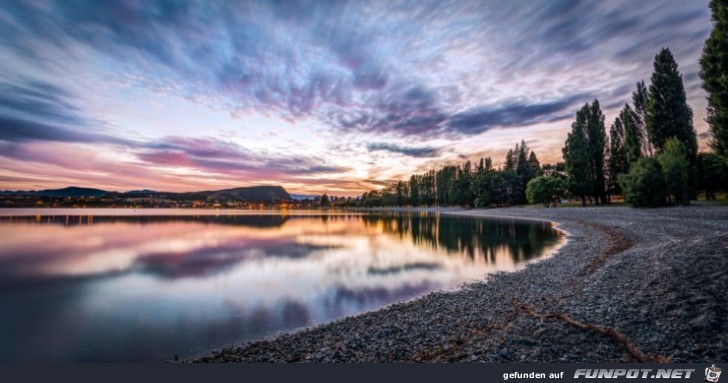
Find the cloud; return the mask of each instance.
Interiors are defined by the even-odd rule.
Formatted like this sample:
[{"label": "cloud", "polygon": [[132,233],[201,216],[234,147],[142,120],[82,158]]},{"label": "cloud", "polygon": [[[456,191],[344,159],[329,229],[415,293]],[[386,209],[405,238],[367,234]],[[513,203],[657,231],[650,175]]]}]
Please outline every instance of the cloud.
[{"label": "cloud", "polygon": [[233,143],[214,138],[192,138],[172,136],[147,144],[145,148],[138,151],[137,156],[143,163],[153,166],[184,167],[196,168],[204,171],[236,175],[255,175],[260,178],[294,179],[300,176],[307,176],[331,173],[339,173],[349,171],[347,167],[331,165],[321,158],[313,156],[282,155],[273,153],[255,152]]},{"label": "cloud", "polygon": [[37,80],[23,78],[15,81],[0,81],[0,141],[12,142],[35,141],[90,142],[128,143],[128,140],[105,134],[103,122],[86,118],[74,104],[74,96],[67,91],[51,83]]},{"label": "cloud", "polygon": [[401,146],[393,144],[383,143],[371,143],[366,145],[369,151],[386,151],[394,153],[402,154],[407,156],[416,157],[435,157],[439,154],[439,150],[433,147],[428,146],[422,147],[411,147]]},{"label": "cloud", "polygon": [[[211,138],[213,132],[170,133],[169,127],[138,119],[118,130],[107,129],[122,112],[105,109],[115,101],[140,94],[165,101],[193,102],[240,117],[251,111],[279,121],[310,123],[327,135],[309,132],[312,140],[330,140],[351,134],[371,143],[367,150],[397,153],[414,158],[441,155],[429,142],[439,140],[451,146],[495,128],[523,128],[571,118],[578,105],[597,97],[605,108],[619,108],[627,101],[636,80],[649,79],[652,60],[661,47],[670,46],[680,63],[689,99],[701,104],[692,105],[696,111],[704,109],[704,94],[699,86],[697,59],[710,29],[708,0],[658,2],[554,0],[542,4],[529,1],[390,2],[330,1],[325,0],[228,2],[149,0],[144,2],[79,0],[73,1],[7,1],[0,5],[0,59],[6,64],[0,78],[0,140],[9,143],[43,142],[115,144],[145,168],[178,166],[213,173],[225,179],[250,179],[267,176],[290,180],[345,172],[349,168],[331,160],[348,152],[307,151],[306,155],[270,153]],[[417,146],[381,145],[388,139],[417,140]],[[553,128],[549,142],[556,142],[564,128]],[[270,137],[281,149],[283,138]],[[696,123],[705,125],[697,112]],[[208,130],[208,120],[198,124]]]},{"label": "cloud", "polygon": [[590,99],[585,95],[579,94],[559,100],[542,103],[511,103],[494,107],[479,107],[456,114],[450,117],[447,123],[449,127],[461,133],[469,134],[478,133],[497,127],[529,126],[535,123],[557,121],[569,116],[572,108],[579,103]]},{"label": "cloud", "polygon": [[[678,7],[626,2],[601,3],[575,0],[559,0],[536,6],[527,2],[477,4],[468,2],[451,5],[436,3],[389,4],[328,1],[217,3],[156,0],[143,3],[119,1],[81,1],[73,5],[61,2],[14,2],[3,7],[7,19],[18,21],[2,28],[9,45],[21,53],[41,49],[38,42],[63,47],[70,53],[88,48],[142,68],[161,66],[152,74],[183,85],[180,93],[227,97],[231,108],[263,108],[291,118],[310,116],[324,119],[337,128],[367,132],[389,131],[398,136],[437,135],[473,132],[462,105],[444,105],[439,96],[447,72],[427,72],[443,51],[462,49],[487,63],[490,43],[501,55],[514,57],[492,69],[491,73],[506,70],[523,75],[561,65],[560,53],[570,54],[568,65],[577,65],[595,60],[585,53],[603,49],[599,56],[633,62],[654,52],[667,42],[684,40],[674,29],[692,30],[691,34],[705,36],[710,25],[699,26],[709,12],[703,4]],[[533,107],[512,105],[530,113],[552,101],[541,89],[534,89]],[[485,108],[505,101],[490,97],[466,109]],[[502,119],[497,116],[483,126],[492,127]],[[507,117],[505,126],[515,126],[516,119]],[[622,41],[615,49],[609,42]]]},{"label": "cloud", "polygon": [[75,130],[73,126],[85,126],[85,121],[78,113],[78,109],[69,102],[70,94],[62,89],[51,84],[37,81],[12,82],[0,82],[0,136],[0,140],[11,142],[30,140],[69,141],[92,141],[93,134],[88,137]]}]

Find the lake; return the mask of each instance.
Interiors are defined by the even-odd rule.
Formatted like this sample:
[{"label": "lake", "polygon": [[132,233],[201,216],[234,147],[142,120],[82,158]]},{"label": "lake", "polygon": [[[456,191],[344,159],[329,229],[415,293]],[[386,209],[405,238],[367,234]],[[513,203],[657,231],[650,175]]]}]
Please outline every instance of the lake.
[{"label": "lake", "polygon": [[466,282],[482,279],[487,273],[515,270],[529,262],[552,253],[563,241],[563,235],[546,222],[449,216],[444,214],[268,211],[77,209],[0,209],[0,361],[150,361],[154,362],[206,353],[213,349],[239,343],[380,308],[392,303],[409,300],[435,290],[452,289]]}]

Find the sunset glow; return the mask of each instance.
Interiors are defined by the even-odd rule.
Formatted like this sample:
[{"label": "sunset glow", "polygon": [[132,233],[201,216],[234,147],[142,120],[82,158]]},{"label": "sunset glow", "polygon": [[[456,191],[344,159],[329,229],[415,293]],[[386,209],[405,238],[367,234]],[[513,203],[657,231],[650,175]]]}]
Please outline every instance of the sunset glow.
[{"label": "sunset glow", "polygon": [[453,2],[311,1],[54,1],[29,0],[0,2],[0,190],[24,190],[84,186],[119,191],[142,189],[189,191],[260,185],[282,185],[289,193],[353,196],[428,169],[490,155],[499,167],[506,151],[523,138],[544,163],[561,161],[561,150],[575,112],[583,104],[598,98],[606,115],[607,128],[630,97],[637,80],[649,81],[653,59],[661,47],[669,47],[679,64],[702,148],[706,145],[706,95],[700,85],[698,60],[711,28],[708,1],[457,1]]}]

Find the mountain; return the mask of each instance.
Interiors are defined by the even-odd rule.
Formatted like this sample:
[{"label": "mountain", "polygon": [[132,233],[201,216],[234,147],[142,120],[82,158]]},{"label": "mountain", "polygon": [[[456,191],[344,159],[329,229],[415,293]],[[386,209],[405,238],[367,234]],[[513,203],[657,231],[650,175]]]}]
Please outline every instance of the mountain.
[{"label": "mountain", "polygon": [[9,195],[27,195],[38,196],[59,197],[63,198],[68,197],[101,197],[105,196],[127,198],[151,198],[155,197],[179,200],[203,200],[210,199],[222,201],[267,202],[293,201],[293,199],[282,186],[255,186],[211,191],[189,192],[183,193],[161,192],[146,189],[142,190],[136,190],[125,192],[114,192],[91,188],[73,187],[69,187],[62,189],[52,189],[36,191],[2,191],[0,194]]},{"label": "mountain", "polygon": [[62,198],[67,197],[102,197],[108,194],[109,192],[99,189],[76,187],[68,187],[61,189],[49,189],[37,191],[4,191],[0,194],[21,195],[33,195],[37,196],[60,197]]},{"label": "mountain", "polygon": [[291,197],[283,187],[279,186],[256,186],[254,187],[247,187],[221,190],[209,192],[210,193],[208,197],[214,199],[253,202],[261,202],[292,201]]}]

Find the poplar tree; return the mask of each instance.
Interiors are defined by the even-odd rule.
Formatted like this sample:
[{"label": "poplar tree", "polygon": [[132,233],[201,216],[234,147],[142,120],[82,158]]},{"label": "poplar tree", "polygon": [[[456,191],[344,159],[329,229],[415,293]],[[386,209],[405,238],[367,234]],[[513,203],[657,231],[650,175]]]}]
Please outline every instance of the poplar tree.
[{"label": "poplar tree", "polygon": [[651,142],[652,138],[646,128],[646,114],[647,102],[649,98],[649,93],[643,80],[636,83],[636,90],[632,93],[633,102],[635,107],[634,112],[635,118],[635,122],[638,128],[642,149],[645,155],[652,157],[653,155],[653,150]]},{"label": "poplar tree", "polygon": [[625,152],[626,161],[628,165],[633,162],[642,157],[642,148],[644,140],[643,133],[639,125],[639,116],[627,103],[620,113],[618,118],[622,123],[624,132],[623,141]]},{"label": "poplar tree", "polygon": [[663,48],[656,56],[654,62],[654,68],[649,89],[650,96],[646,106],[646,125],[655,149],[660,152],[669,138],[674,137],[684,144],[690,161],[695,164],[697,157],[697,136],[692,123],[692,111],[687,102],[681,75],[678,70],[678,66],[669,49]]},{"label": "poplar tree", "polygon": [[571,131],[568,135],[562,152],[568,177],[568,187],[571,194],[581,199],[584,207],[586,204],[586,197],[591,193],[593,184],[589,159],[586,130],[590,109],[588,103],[576,113],[576,120],[572,123],[572,127]]},{"label": "poplar tree", "polygon": [[621,194],[621,188],[618,182],[618,175],[627,172],[629,163],[628,164],[625,143],[625,130],[621,118],[617,117],[610,128],[609,150],[608,165],[608,189],[611,194]]},{"label": "poplar tree", "polygon": [[605,166],[606,150],[606,132],[604,122],[605,118],[600,108],[599,102],[595,99],[592,104],[588,109],[587,136],[588,149],[590,166],[592,174],[592,194],[597,202],[604,204],[607,203],[606,188]]},{"label": "poplar tree", "polygon": [[705,43],[703,53],[700,60],[700,76],[703,81],[703,87],[708,94],[708,118],[707,118],[713,138],[711,145],[719,155],[728,156],[728,3],[724,0],[710,0],[712,15],[713,30]]}]

